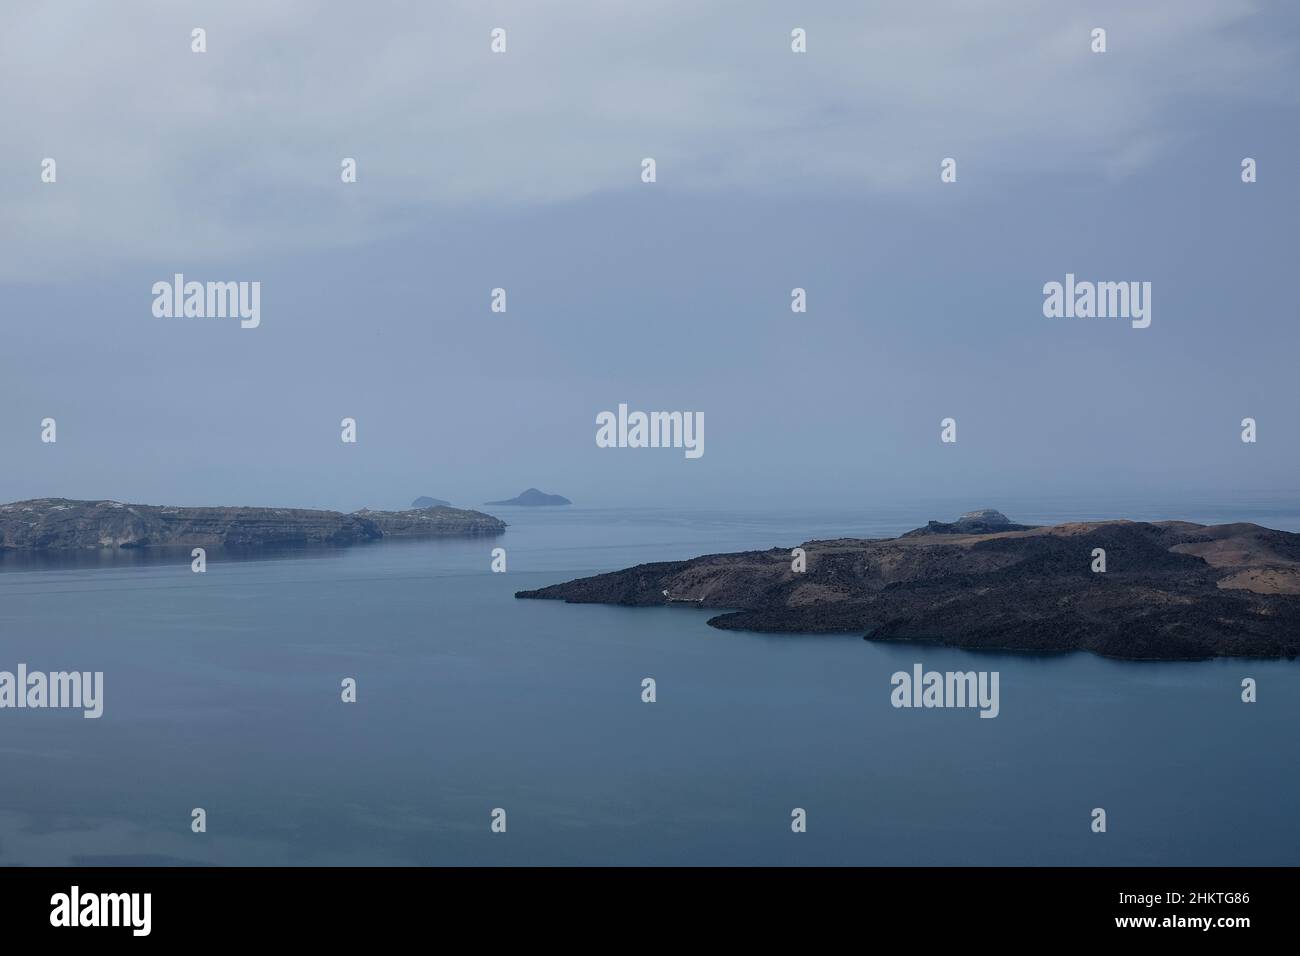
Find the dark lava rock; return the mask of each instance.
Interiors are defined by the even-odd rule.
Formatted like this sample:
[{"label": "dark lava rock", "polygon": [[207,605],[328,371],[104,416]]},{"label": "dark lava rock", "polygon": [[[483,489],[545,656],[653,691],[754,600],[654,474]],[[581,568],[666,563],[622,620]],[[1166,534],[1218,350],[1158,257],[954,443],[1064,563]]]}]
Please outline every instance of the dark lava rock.
[{"label": "dark lava rock", "polygon": [[[693,605],[726,611],[707,622],[720,629],[794,633],[861,632],[870,639],[920,641],[972,648],[1054,651],[1085,650],[1112,657],[1135,659],[1202,659],[1215,656],[1290,657],[1300,654],[1300,536],[1247,524],[1208,526],[1184,522],[1103,521],[1034,528],[1015,525],[998,513],[975,512],[937,530],[926,528],[892,539],[843,539],[805,542],[806,571],[793,572],[791,552],[785,549],[704,556],[693,560],[650,564],[519,593],[515,597],[640,606]],[[1092,572],[1095,548],[1105,550],[1106,572]]]},{"label": "dark lava rock", "polygon": [[924,527],[906,533],[903,537],[937,534],[985,534],[1008,531],[1028,530],[1036,526],[1012,523],[1004,514],[994,509],[982,509],[964,514],[954,522],[945,523],[932,520]]}]

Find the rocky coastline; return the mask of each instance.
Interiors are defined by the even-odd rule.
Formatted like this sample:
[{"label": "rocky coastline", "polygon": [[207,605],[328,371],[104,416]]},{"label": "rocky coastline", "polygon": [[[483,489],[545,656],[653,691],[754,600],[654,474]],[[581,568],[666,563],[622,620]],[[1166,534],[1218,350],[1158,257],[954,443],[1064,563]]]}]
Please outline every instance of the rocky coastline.
[{"label": "rocky coastline", "polygon": [[504,532],[507,523],[481,512],[442,507],[396,511],[372,511],[365,509],[351,514],[322,510],[251,507],[177,507],[51,498],[0,504],[0,551],[42,551],[166,547],[206,547],[251,548],[295,546],[343,546],[392,538],[499,535]]},{"label": "rocky coastline", "polygon": [[1040,527],[1016,525],[995,511],[982,511],[950,523],[936,522],[895,538],[808,541],[799,546],[805,568],[797,571],[799,552],[781,548],[642,565],[515,594],[519,598],[637,606],[694,606],[722,612],[707,621],[714,628],[777,633],[859,633],[868,639],[928,642],[967,648],[1036,651],[1084,651],[1130,660],[1195,660],[1219,657],[1295,658],[1300,652],[1300,536],[1246,523],[1211,526],[1179,521],[1143,522],[1113,520]]}]

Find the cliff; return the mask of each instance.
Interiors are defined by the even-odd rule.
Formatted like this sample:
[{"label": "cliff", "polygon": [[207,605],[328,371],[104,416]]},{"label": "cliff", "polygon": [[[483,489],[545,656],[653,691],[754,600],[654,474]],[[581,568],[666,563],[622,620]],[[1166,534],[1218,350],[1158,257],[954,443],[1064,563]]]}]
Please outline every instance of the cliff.
[{"label": "cliff", "polygon": [[496,518],[477,511],[457,509],[445,505],[395,512],[361,510],[348,517],[367,520],[375,526],[384,538],[409,538],[414,537],[495,535],[504,532],[506,523]]},{"label": "cliff", "polygon": [[49,498],[0,505],[0,550],[52,550],[97,548],[194,547],[341,546],[393,537],[500,534],[506,523],[484,513],[447,508],[400,512],[358,512],[350,514],[319,510],[242,507],[172,507]]},{"label": "cliff", "polygon": [[[1184,522],[1107,521],[971,534],[921,529],[893,539],[845,539],[805,542],[806,571],[794,572],[789,549],[704,556],[693,560],[649,564],[520,593],[515,597],[640,606],[686,603],[725,611],[707,622],[720,629],[799,633],[858,632],[873,640],[916,640],[970,648],[1037,650],[1082,650],[1127,659],[1201,659],[1218,656],[1295,657],[1300,651],[1300,536],[1248,524],[1209,526]],[[1106,571],[1092,571],[1096,548],[1105,549]]]}]

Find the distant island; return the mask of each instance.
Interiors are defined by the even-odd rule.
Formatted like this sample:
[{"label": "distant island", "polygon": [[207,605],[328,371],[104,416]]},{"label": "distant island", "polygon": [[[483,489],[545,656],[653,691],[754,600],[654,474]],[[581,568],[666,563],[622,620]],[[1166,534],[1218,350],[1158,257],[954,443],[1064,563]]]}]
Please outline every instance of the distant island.
[{"label": "distant island", "polygon": [[451,503],[448,501],[427,496],[419,496],[411,503],[411,508],[416,509],[423,509],[435,507],[451,507]]},{"label": "distant island", "polygon": [[811,633],[859,632],[871,640],[921,641],[968,648],[1056,651],[1086,650],[1109,657],[1139,660],[1195,660],[1223,656],[1294,659],[1300,652],[1300,535],[1243,523],[1210,526],[1180,521],[1142,522],[1112,520],[1039,527],[1013,524],[998,512],[985,509],[949,523],[934,522],[896,538],[816,540],[802,544],[807,570],[795,571],[790,549],[711,555],[685,561],[654,563],[518,593],[515,597],[636,606],[690,605],[727,611],[707,620],[713,628],[766,632]]},{"label": "distant island", "polygon": [[544,493],[535,488],[528,488],[514,499],[486,502],[486,506],[558,506],[573,504],[570,500],[562,496]]},{"label": "distant island", "polygon": [[983,534],[1010,531],[1030,530],[1036,526],[1013,523],[1004,514],[994,509],[982,509],[962,514],[955,522],[946,523],[930,520],[926,527],[905,533],[904,537],[919,536],[931,534]]},{"label": "distant island", "polygon": [[327,545],[336,546],[392,538],[500,535],[507,523],[481,512],[441,507],[393,512],[363,510],[350,514],[321,510],[244,507],[175,507],[129,504],[105,500],[93,501],[47,498],[0,505],[0,550],[33,551],[104,548],[193,547],[251,548],[273,546]]}]

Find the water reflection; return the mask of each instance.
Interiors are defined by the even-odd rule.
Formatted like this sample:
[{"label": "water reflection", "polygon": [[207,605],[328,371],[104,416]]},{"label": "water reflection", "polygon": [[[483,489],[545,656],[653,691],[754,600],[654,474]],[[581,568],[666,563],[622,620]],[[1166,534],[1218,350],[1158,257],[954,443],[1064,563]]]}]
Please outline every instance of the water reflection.
[{"label": "water reflection", "polygon": [[[18,571],[112,569],[166,565],[190,565],[193,548],[165,546],[144,548],[116,548],[39,551],[0,550],[0,571]],[[338,559],[349,549],[344,547],[322,546],[276,546],[256,548],[209,547],[205,549],[208,562],[241,562],[282,559]],[[373,547],[376,543],[352,544],[352,548]]]}]

